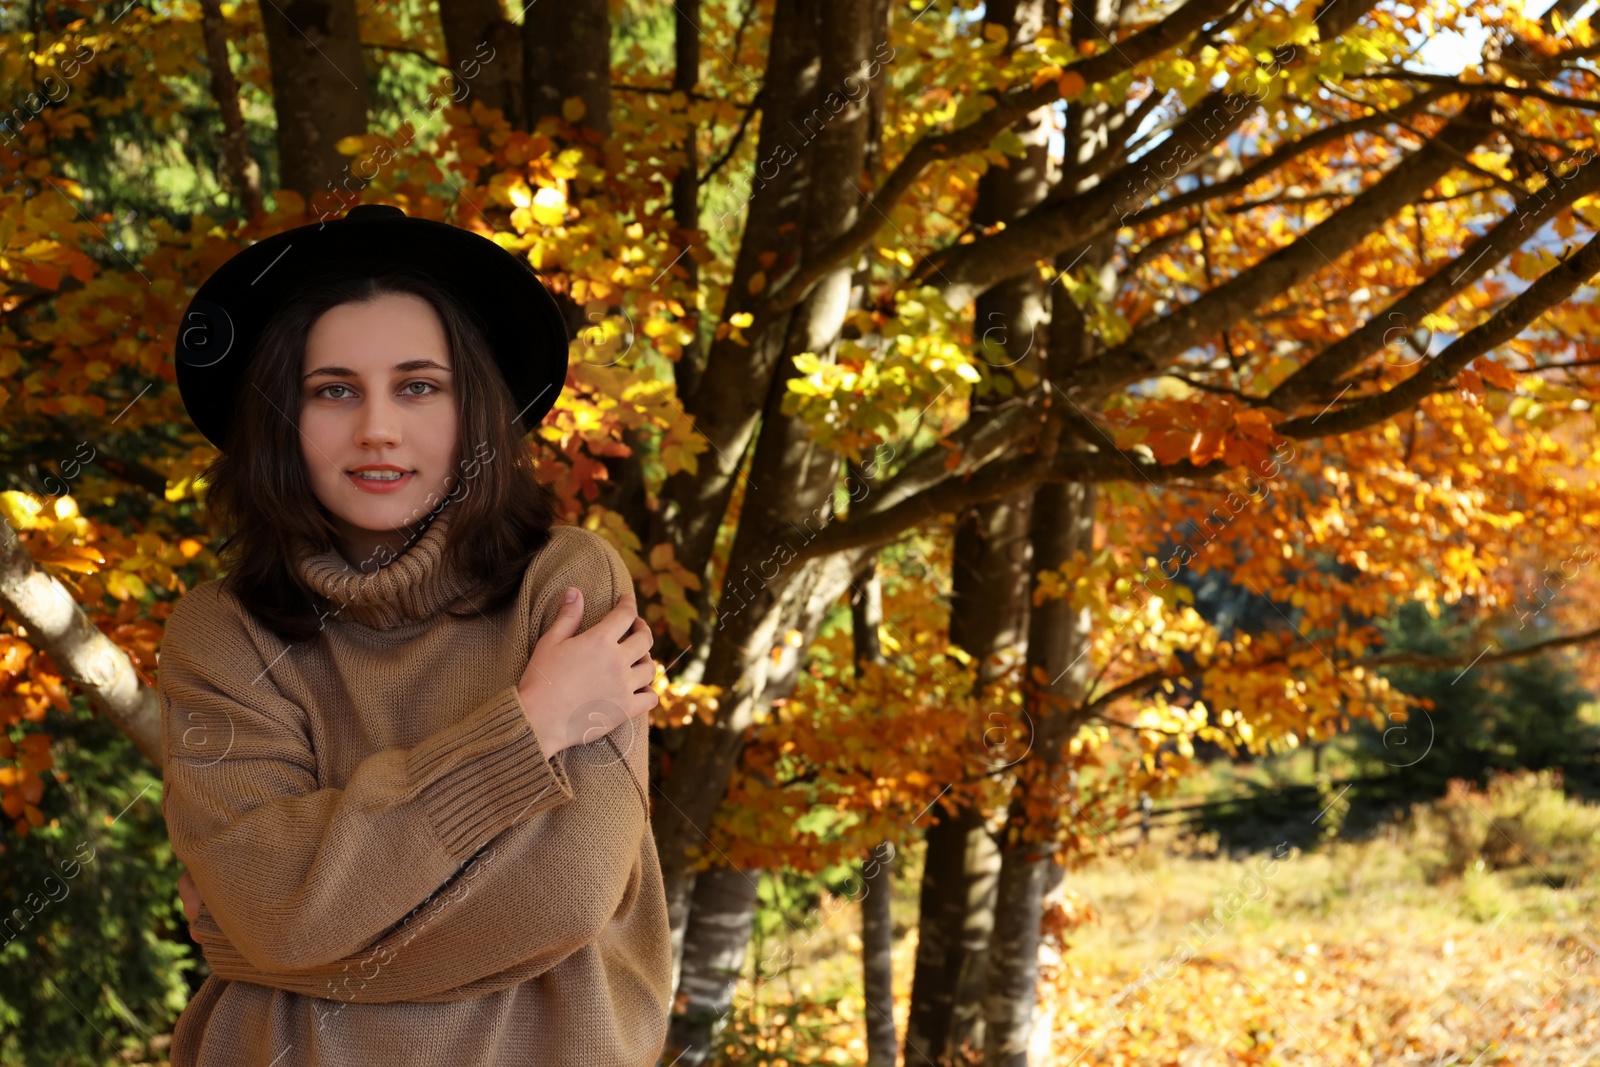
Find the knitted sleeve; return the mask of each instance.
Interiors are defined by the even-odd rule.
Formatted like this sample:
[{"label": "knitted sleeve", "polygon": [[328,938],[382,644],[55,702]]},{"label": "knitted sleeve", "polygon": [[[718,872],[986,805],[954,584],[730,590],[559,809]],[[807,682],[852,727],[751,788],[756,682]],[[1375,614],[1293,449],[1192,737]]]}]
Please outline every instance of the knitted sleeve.
[{"label": "knitted sleeve", "polygon": [[361,949],[438,888],[478,849],[501,832],[575,796],[563,770],[546,758],[524,714],[515,686],[506,685],[454,723],[411,748],[379,750],[360,763],[344,788],[319,787],[303,709],[277,693],[266,677],[268,665],[244,629],[233,600],[210,583],[186,594],[168,620],[157,673],[164,749],[163,810],[174,852],[184,862],[218,924],[243,958],[262,968],[296,968],[326,963]]},{"label": "knitted sleeve", "polygon": [[[214,973],[225,979],[246,981],[331,1000],[368,1003],[463,999],[529,980],[598,938],[606,924],[631,907],[640,888],[643,838],[649,831],[646,797],[638,782],[647,753],[647,723],[631,719],[597,740],[565,749],[556,756],[571,786],[573,801],[547,808],[501,834],[447,885],[374,943],[338,958],[310,965],[263,967],[240,952],[215,920],[207,900],[193,926]],[[582,588],[586,603],[609,611],[632,582],[618,554],[603,538],[583,531],[577,559],[557,570],[531,604],[536,636],[546,631],[560,606],[561,591],[569,584]]]}]

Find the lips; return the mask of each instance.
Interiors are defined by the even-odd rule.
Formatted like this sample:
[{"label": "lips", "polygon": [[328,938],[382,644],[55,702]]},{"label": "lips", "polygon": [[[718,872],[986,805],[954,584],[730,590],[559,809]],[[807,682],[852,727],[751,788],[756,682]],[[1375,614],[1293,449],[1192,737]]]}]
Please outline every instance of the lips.
[{"label": "lips", "polygon": [[414,472],[389,464],[363,465],[345,474],[346,478],[358,488],[366,492],[385,493],[394,492],[406,485],[415,477]]}]

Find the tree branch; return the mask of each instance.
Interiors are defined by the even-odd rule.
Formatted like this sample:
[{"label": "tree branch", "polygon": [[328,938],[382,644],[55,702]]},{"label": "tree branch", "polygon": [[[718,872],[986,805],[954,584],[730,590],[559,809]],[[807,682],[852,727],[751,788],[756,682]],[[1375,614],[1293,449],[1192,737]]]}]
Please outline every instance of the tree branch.
[{"label": "tree branch", "polygon": [[1439,91],[1419,94],[1397,108],[1329,126],[1305,135],[1285,147],[1258,160],[1233,177],[1210,185],[1204,185],[1148,207],[1127,217],[1123,225],[1137,226],[1198,204],[1236,193],[1304,154],[1346,137],[1382,127],[1424,110],[1446,93]]},{"label": "tree branch", "polygon": [[1278,424],[1273,428],[1284,436],[1301,439],[1347,433],[1381,421],[1414,406],[1453,377],[1472,360],[1519,335],[1522,330],[1565,299],[1600,272],[1600,235],[1543,275],[1486,322],[1461,336],[1412,376],[1383,393],[1356,401],[1336,410],[1313,417],[1298,417]]},{"label": "tree branch", "polygon": [[1406,334],[1420,328],[1423,318],[1463,292],[1549,220],[1582,197],[1600,191],[1600,167],[1584,165],[1557,178],[1516,205],[1515,210],[1466,247],[1456,259],[1448,263],[1354,332],[1324,349],[1278,385],[1264,400],[1267,405],[1286,412],[1329,391],[1338,379],[1382,349],[1399,330]]},{"label": "tree branch", "polygon": [[92,707],[130,738],[136,749],[154,765],[159,775],[162,764],[161,714],[156,690],[142,682],[127,654],[98,629],[64,587],[38,567],[9,523],[0,522],[0,608],[27,631],[27,640],[48,655],[64,678],[77,685],[87,696]]},{"label": "tree branch", "polygon": [[1486,131],[1475,128],[1488,115],[1488,104],[1479,100],[1460,114],[1426,145],[1399,163],[1347,205],[1304,235],[1175,312],[1136,330],[1127,340],[1079,366],[1070,385],[1079,396],[1091,400],[1162,371],[1170,360],[1215,335],[1222,327],[1250,313],[1351,250],[1399,211],[1455,168],[1457,156],[1481,142]]},{"label": "tree branch", "polygon": [[1364,74],[1345,75],[1351,81],[1371,80],[1409,81],[1448,86],[1450,91],[1476,94],[1499,93],[1540,100],[1585,111],[1600,112],[1600,101],[1566,96],[1552,91],[1531,87],[1512,86],[1494,82],[1474,83],[1464,82],[1449,76],[1406,71],[1395,71]]},{"label": "tree branch", "polygon": [[[909,150],[875,195],[860,211],[854,224],[769,295],[755,318],[780,314],[797,305],[820,279],[856,255],[885,223],[890,212],[931,163],[983,149],[1000,133],[1036,110],[1061,99],[1057,81],[1037,87],[1009,91],[995,102],[995,106],[967,126],[923,137]],[[1062,73],[1079,75],[1087,87],[1099,84],[1177,44],[1232,7],[1234,0],[1191,0],[1158,23],[1127,38],[1089,58],[1070,65]]]}]

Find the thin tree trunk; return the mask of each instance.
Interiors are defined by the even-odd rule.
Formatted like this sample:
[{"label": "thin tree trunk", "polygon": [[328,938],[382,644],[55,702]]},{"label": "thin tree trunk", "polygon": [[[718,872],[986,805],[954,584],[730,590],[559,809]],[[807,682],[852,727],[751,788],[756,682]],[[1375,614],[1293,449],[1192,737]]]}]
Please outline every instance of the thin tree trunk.
[{"label": "thin tree trunk", "polygon": [[610,135],[610,25],[608,0],[564,0],[558,3],[548,1],[527,6],[522,25],[524,95],[527,107],[526,128],[531,131],[544,116],[562,116],[565,101],[575,96],[583,103],[584,112],[576,124],[592,129],[602,137]]},{"label": "thin tree trunk", "polygon": [[698,1067],[711,1057],[715,1040],[724,1027],[744,961],[758,902],[757,893],[763,872],[758,869],[742,870],[723,866],[706,869],[696,878],[690,920],[686,933],[682,969],[662,1062],[682,1067]]},{"label": "thin tree trunk", "polygon": [[223,175],[225,188],[237,198],[239,211],[245,219],[254,219],[263,209],[259,167],[251,156],[239,101],[237,81],[232,72],[227,45],[227,34],[219,0],[201,0],[202,31],[210,77],[211,93],[217,104],[222,122]]},{"label": "thin tree trunk", "polygon": [[[994,926],[1000,859],[982,813],[963,808],[952,815],[936,805],[927,838],[917,956],[905,1053],[908,1067],[959,1055],[962,1046],[982,1046],[984,1025],[983,999],[990,937]],[[958,522],[953,563],[950,638],[979,662],[976,691],[980,692],[1008,667],[1002,656],[1020,657],[1026,648],[1029,536],[1032,488],[976,509]],[[1041,335],[1049,320],[1037,274],[1024,274],[1000,283],[977,297],[974,329],[991,376],[1012,378],[1016,368],[1036,369],[1042,355]],[[986,171],[979,183],[974,222],[989,224],[1013,219],[1041,201],[1049,190],[1048,112],[1041,108],[1015,127],[1026,147],[1024,158]],[[1009,49],[1034,39],[1044,26],[1055,27],[1056,6],[1047,0],[1005,0],[988,6],[985,20],[1007,28]],[[972,419],[983,419],[1001,398],[974,396]]]},{"label": "thin tree trunk", "polygon": [[[724,337],[709,343],[702,373],[678,381],[681,403],[713,447],[698,456],[697,469],[670,475],[661,491],[660,522],[680,564],[703,579],[702,589],[685,591],[694,612],[690,647],[674,677],[686,682],[701,682],[717,629],[712,608],[714,593],[709,577],[712,550],[741,468],[747,460],[763,404],[783,355],[792,312],[745,336],[743,345]],[[733,186],[749,205],[723,311],[724,320],[756,298],[750,292],[752,279],[761,274],[771,288],[799,267],[815,149],[796,132],[795,122],[820,104],[819,67],[822,61],[820,0],[776,0],[772,16],[771,44],[761,93],[762,113],[756,149],[757,159],[772,162],[753,176],[748,187]],[[736,211],[705,220],[708,228],[728,230],[738,223]],[[734,182],[725,169],[715,181],[726,185]],[[745,487],[752,493],[762,492],[758,478]],[[777,253],[777,260],[764,265],[766,253]]]},{"label": "thin tree trunk", "polygon": [[[686,274],[689,293],[698,295],[699,286],[699,264],[688,252],[692,232],[699,230],[699,191],[698,124],[686,120],[680,167],[672,182],[672,213],[685,250],[676,263]],[[687,96],[697,88],[699,80],[699,0],[678,0],[675,4],[675,62],[673,88]],[[698,385],[703,357],[700,341],[700,315],[698,305],[686,305],[684,323],[691,335],[675,365],[675,379],[679,396],[692,395]]]},{"label": "thin tree trunk", "polygon": [[[1067,600],[1051,600],[1033,608],[1029,622],[1028,677],[1040,674],[1049,680],[1042,697],[1025,688],[1033,733],[1030,759],[1019,775],[1000,842],[1001,865],[996,922],[984,997],[985,1028],[983,1061],[986,1067],[1026,1067],[1037,1036],[1047,1045],[1048,1035],[1034,1035],[1037,998],[1039,933],[1045,895],[1060,882],[1061,871],[1054,862],[1054,826],[1032,826],[1028,821],[1030,791],[1053,790],[1054,769],[1063,743],[1077,728],[1059,708],[1074,706],[1082,697],[1091,665],[1083,652],[1091,636],[1089,612]],[[1033,578],[1092,548],[1096,492],[1094,485],[1053,483],[1041,486],[1036,495],[1032,526]],[[1063,285],[1053,286],[1047,374],[1051,380],[1066,381],[1072,368],[1096,354],[1096,341]],[[1111,111],[1102,106],[1071,107],[1066,126],[1067,149],[1062,184],[1075,188],[1081,170],[1093,157],[1100,132]],[[1074,0],[1069,34],[1076,44],[1104,32],[1116,22],[1116,0]],[[1085,257],[1091,265],[1103,266],[1111,251],[1103,240]],[[1056,260],[1059,270],[1071,266],[1063,255]]]},{"label": "thin tree trunk", "polygon": [[316,196],[327,200],[330,193],[343,208],[356,202],[366,181],[348,173],[350,161],[334,147],[341,138],[366,133],[371,94],[362,58],[355,0],[295,0],[289,4],[262,3],[261,14],[269,55],[279,159],[278,187],[299,192],[309,204]]},{"label": "thin tree trunk", "polygon": [[[893,966],[892,877],[891,862],[896,853],[895,843],[886,839],[877,845],[863,867],[864,896],[861,903],[864,1016],[869,1067],[895,1067],[899,1047],[894,1012]],[[873,560],[852,591],[851,603],[854,658],[858,679],[866,665],[884,662],[878,629],[882,622],[881,583]],[[852,476],[859,477],[859,468],[852,468]]]},{"label": "thin tree trunk", "polygon": [[439,14],[450,64],[457,78],[466,80],[471,90],[466,106],[475,98],[487,107],[501,110],[512,129],[524,129],[523,71],[521,29],[505,17],[500,0],[439,0]]},{"label": "thin tree trunk", "polygon": [[893,842],[886,839],[875,847],[863,867],[862,934],[862,956],[868,1067],[895,1067],[898,1056],[898,1039],[894,1013],[893,969],[892,862],[897,853]]},{"label": "thin tree trunk", "polygon": [[10,524],[0,522],[4,529],[0,536],[0,607],[22,630],[19,635],[48,656],[64,678],[74,683],[88,696],[91,706],[125,734],[159,774],[162,767],[161,713],[155,688],[143,683],[129,656],[96,627],[66,589],[37,566]]}]

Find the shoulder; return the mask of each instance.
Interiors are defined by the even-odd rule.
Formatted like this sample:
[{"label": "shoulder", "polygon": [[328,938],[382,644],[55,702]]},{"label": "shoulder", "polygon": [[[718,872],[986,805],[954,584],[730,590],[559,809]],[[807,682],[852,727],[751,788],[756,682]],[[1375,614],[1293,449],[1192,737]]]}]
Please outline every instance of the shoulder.
[{"label": "shoulder", "polygon": [[227,644],[230,638],[242,642],[245,638],[242,615],[242,606],[235,595],[228,590],[224,579],[217,577],[196,585],[179,598],[166,619],[160,649],[162,654],[174,651],[190,654],[215,650],[219,644]]},{"label": "shoulder", "polygon": [[246,608],[223,577],[199,583],[180,597],[167,616],[158,649],[157,684],[174,673],[169,667],[215,679],[237,674],[251,680],[258,677],[263,667],[279,658],[285,643]]},{"label": "shoulder", "polygon": [[[530,560],[528,574],[551,578],[559,576],[588,577],[598,579],[615,578],[621,586],[632,583],[626,565],[616,547],[603,535],[583,527],[568,525],[551,526],[549,542]],[[619,587],[617,594],[630,590]]]},{"label": "shoulder", "polygon": [[534,624],[535,636],[543,632],[560,608],[564,591],[569,586],[577,586],[584,595],[584,629],[611,609],[624,594],[634,592],[632,578],[618,550],[601,534],[579,526],[559,525],[551,527],[549,540],[531,559],[523,579],[522,600]]}]

